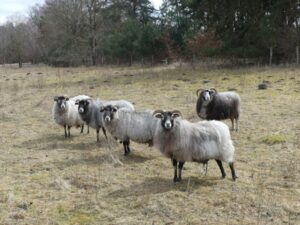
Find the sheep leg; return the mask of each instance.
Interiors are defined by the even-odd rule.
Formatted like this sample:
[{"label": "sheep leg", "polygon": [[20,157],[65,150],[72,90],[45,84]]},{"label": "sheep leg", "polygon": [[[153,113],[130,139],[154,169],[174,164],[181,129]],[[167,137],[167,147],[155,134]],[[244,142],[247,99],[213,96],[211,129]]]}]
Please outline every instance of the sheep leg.
[{"label": "sheep leg", "polygon": [[217,163],[220,169],[222,174],[222,178],[225,178],[226,176],[226,174],[223,167],[221,160],[216,160]]},{"label": "sheep leg", "polygon": [[106,132],[105,128],[102,127],[103,135],[104,133],[106,140],[107,138]]},{"label": "sheep leg", "polygon": [[87,134],[89,134],[89,126],[87,126]]},{"label": "sheep leg", "polygon": [[238,118],[234,119],[236,120],[236,131],[240,130],[239,129],[239,119]]},{"label": "sheep leg", "polygon": [[153,146],[153,140],[152,139],[148,141],[148,146],[151,147]]},{"label": "sheep leg", "polygon": [[83,133],[84,125],[82,125],[81,128],[81,133]]},{"label": "sheep leg", "polygon": [[65,138],[67,138],[67,132],[66,125],[64,125]]},{"label": "sheep leg", "polygon": [[129,153],[127,153],[127,148],[126,141],[123,141],[124,154],[125,156]]},{"label": "sheep leg", "polygon": [[128,140],[127,143],[127,150],[129,154],[130,152],[131,151],[129,146],[130,144],[130,140]]},{"label": "sheep leg", "polygon": [[180,182],[182,180],[181,175],[183,166],[185,162],[179,162],[179,167],[178,165],[179,169],[179,173],[178,182]]},{"label": "sheep leg", "polygon": [[230,118],[232,125],[232,129],[230,130],[234,131],[234,118]]},{"label": "sheep leg", "polygon": [[70,132],[71,126],[68,126],[68,137],[70,137]]},{"label": "sheep leg", "polygon": [[229,164],[231,170],[232,176],[232,178],[235,182],[236,178],[238,178],[236,175],[234,166],[234,162],[230,163]]},{"label": "sheep leg", "polygon": [[177,160],[173,159],[172,158],[172,162],[174,170],[174,175],[173,182],[178,182],[179,180],[177,176]]},{"label": "sheep leg", "polygon": [[97,142],[99,142],[99,129],[96,129],[97,135]]},{"label": "sheep leg", "polygon": [[130,148],[129,147],[130,141],[128,140],[124,141],[123,140],[124,154],[125,156],[129,154],[130,152]]}]

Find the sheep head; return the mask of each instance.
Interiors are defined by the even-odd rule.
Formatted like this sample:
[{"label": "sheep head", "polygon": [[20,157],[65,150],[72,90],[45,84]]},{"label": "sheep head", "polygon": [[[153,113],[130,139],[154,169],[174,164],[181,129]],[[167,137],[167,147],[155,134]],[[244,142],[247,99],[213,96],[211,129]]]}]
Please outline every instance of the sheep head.
[{"label": "sheep head", "polygon": [[54,100],[57,104],[58,108],[62,110],[65,110],[67,106],[66,107],[66,103],[69,99],[68,97],[62,96],[56,96],[55,95]]},{"label": "sheep head", "polygon": [[174,126],[174,119],[178,117],[181,117],[181,112],[177,110],[171,111],[156,110],[153,112],[153,116],[157,118],[161,119],[161,126],[162,126],[164,130],[168,131],[172,129]]},{"label": "sheep head", "polygon": [[100,108],[100,112],[104,113],[103,114],[103,118],[105,122],[109,122],[113,120],[115,116],[115,114],[118,110],[119,109],[118,106],[110,105],[108,105],[104,107],[103,106]]},{"label": "sheep head", "polygon": [[85,114],[88,110],[88,108],[90,103],[89,99],[85,99],[81,100],[77,99],[79,100],[76,100],[75,105],[78,105],[78,110],[79,114]]}]

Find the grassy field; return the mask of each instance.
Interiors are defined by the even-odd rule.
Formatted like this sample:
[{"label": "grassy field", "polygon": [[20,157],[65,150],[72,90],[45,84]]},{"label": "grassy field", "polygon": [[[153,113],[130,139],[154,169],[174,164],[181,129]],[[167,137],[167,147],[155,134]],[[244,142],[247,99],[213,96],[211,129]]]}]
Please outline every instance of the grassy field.
[{"label": "grassy field", "polygon": [[[0,71],[1,100],[0,105],[0,224],[56,225],[83,224],[147,224],[152,225],[169,224],[300,224],[300,68],[271,68],[267,67],[240,69],[200,69],[178,68],[174,66],[149,68],[53,68],[42,66],[18,68],[11,66],[1,66]],[[162,156],[158,150],[142,145],[132,143],[132,152],[128,157],[123,156],[123,147],[110,138],[108,143],[101,132],[100,143],[96,143],[96,135],[94,130],[89,134],[81,134],[79,129],[71,128],[72,139],[65,139],[63,129],[54,123],[51,114],[54,96],[60,94],[71,96],[85,94],[106,99],[126,99],[134,102],[137,109],[179,109],[185,118],[195,122],[199,120],[195,112],[196,97],[195,90],[200,87],[216,87],[220,92],[235,88],[242,98],[242,109],[239,132],[231,132],[236,150],[236,169],[238,178],[236,182],[232,182],[228,165],[223,165],[228,175],[224,180],[215,162],[209,162],[208,173],[205,177],[201,165],[196,163],[186,163],[183,172],[183,182],[174,184],[172,181],[173,171],[170,160]],[[258,90],[257,86],[262,80],[269,84],[268,90]],[[231,121],[225,121],[229,126]]]}]

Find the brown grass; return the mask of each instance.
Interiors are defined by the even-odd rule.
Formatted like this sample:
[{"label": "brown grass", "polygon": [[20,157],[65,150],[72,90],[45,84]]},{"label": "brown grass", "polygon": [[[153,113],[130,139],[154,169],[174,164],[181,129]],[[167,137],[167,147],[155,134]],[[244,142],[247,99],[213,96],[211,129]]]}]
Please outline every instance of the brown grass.
[{"label": "brown grass", "polygon": [[[0,115],[1,126],[0,143],[0,224],[150,224],[300,224],[300,172],[299,165],[300,153],[299,149],[300,131],[299,121],[300,115],[300,70],[296,68],[275,68],[225,69],[196,69],[169,67],[145,68],[53,68],[42,66],[20,68],[0,67],[0,88],[1,92]],[[183,173],[183,182],[173,184],[172,179],[173,170],[169,159],[164,158],[157,150],[141,145],[132,143],[132,153],[124,158],[122,146],[111,139],[109,145],[101,134],[101,142],[97,144],[94,130],[89,134],[80,134],[79,129],[71,128],[72,139],[64,139],[62,128],[55,125],[50,115],[54,95],[61,94],[72,96],[79,94],[86,94],[107,99],[127,99],[135,103],[137,109],[176,109],[181,110],[185,118],[194,121],[200,120],[195,114],[196,90],[200,87],[214,87],[221,91],[236,88],[242,99],[242,111],[239,132],[233,132],[232,136],[236,149],[236,169],[239,178],[234,183],[230,177],[229,167],[225,165],[228,177],[223,180],[215,162],[209,162],[208,175],[203,175],[202,166],[195,163],[186,163]],[[268,90],[257,90],[257,84],[265,80],[270,82]],[[117,163],[112,156],[122,162]]]}]

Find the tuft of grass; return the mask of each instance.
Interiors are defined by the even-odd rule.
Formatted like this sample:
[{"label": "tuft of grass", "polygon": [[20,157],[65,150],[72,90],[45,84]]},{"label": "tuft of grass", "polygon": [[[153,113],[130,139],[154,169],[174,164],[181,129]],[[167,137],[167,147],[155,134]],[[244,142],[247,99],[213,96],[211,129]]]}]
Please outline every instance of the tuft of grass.
[{"label": "tuft of grass", "polygon": [[31,177],[32,181],[41,181],[45,180],[49,178],[49,173],[45,172],[39,172],[41,173],[33,174]]},{"label": "tuft of grass", "polygon": [[271,145],[277,144],[284,143],[287,141],[287,137],[283,135],[268,135],[270,136],[266,136],[262,138],[261,137],[261,142],[266,144]]},{"label": "tuft of grass", "polygon": [[68,224],[80,225],[91,224],[94,219],[92,216],[86,213],[82,212],[77,212],[73,214],[68,222]]}]

